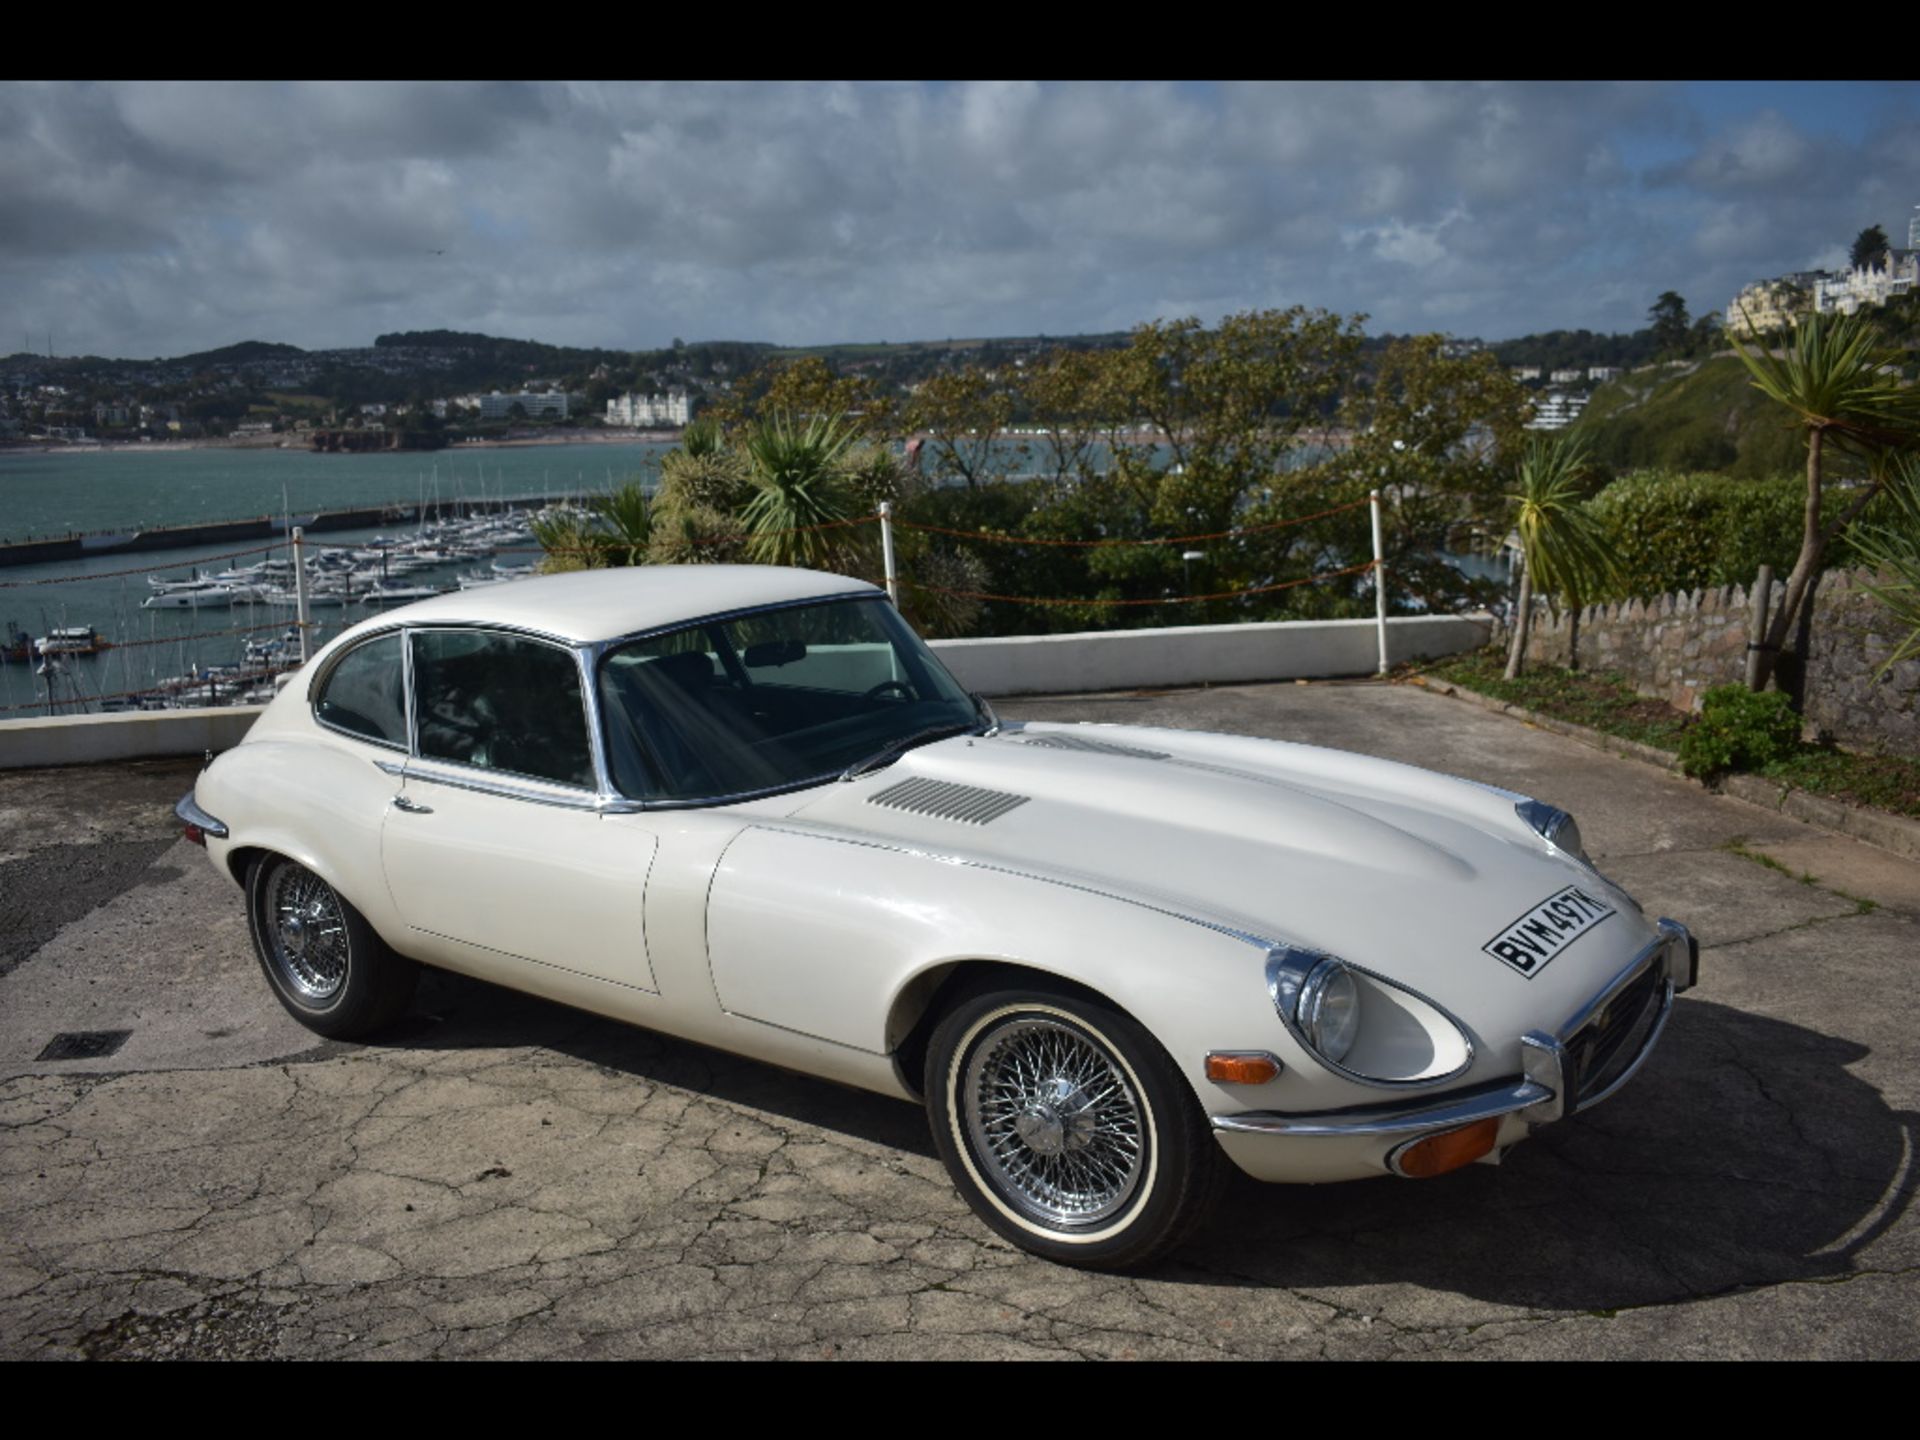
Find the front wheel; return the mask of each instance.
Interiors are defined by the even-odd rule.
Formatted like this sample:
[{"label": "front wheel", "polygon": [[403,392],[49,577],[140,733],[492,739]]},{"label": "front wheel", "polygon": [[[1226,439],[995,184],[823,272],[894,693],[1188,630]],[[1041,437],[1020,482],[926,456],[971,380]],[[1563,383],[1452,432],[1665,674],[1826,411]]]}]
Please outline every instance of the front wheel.
[{"label": "front wheel", "polygon": [[957,1185],[976,1213],[999,1234],[1035,1254],[1070,1265],[1109,1270],[1141,1268],[1174,1249],[1205,1216],[1227,1171],[1188,1085],[1157,1042],[1130,1017],[1092,996],[1038,986],[976,990],[946,1013],[930,1040],[925,1088],[937,1147]]},{"label": "front wheel", "polygon": [[417,981],[418,965],[388,949],[362,915],[321,877],[286,857],[268,855],[256,859],[248,869],[246,887],[251,934],[261,967],[282,1005],[304,1025],[329,1038],[354,1039],[387,1026],[407,1011]]}]

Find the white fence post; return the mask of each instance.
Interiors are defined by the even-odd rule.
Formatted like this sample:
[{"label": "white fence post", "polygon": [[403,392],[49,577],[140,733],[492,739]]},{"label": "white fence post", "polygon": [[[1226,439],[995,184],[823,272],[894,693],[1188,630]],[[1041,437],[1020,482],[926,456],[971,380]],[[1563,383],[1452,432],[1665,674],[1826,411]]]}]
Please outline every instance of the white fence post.
[{"label": "white fence post", "polygon": [[1378,636],[1378,674],[1385,676],[1389,670],[1387,616],[1381,499],[1379,489],[1370,490],[1371,527],[1376,595],[1376,613]]},{"label": "white fence post", "polygon": [[885,588],[890,599],[897,607],[899,597],[892,520],[892,502],[882,501],[878,506],[883,552],[883,564]]},{"label": "white fence post", "polygon": [[309,633],[310,610],[307,572],[304,563],[303,527],[291,527],[291,547],[294,570],[297,618],[301,664],[305,664],[310,656]]}]

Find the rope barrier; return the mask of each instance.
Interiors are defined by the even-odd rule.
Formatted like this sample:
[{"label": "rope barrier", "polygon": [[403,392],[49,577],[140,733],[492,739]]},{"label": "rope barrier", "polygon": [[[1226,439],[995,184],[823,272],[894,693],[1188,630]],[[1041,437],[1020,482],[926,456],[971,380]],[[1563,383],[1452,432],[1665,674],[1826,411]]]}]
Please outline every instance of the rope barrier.
[{"label": "rope barrier", "polygon": [[893,524],[901,528],[941,534],[958,538],[1012,544],[1083,548],[1118,546],[1156,546],[1186,544],[1210,540],[1229,539],[1295,527],[1367,506],[1371,502],[1364,498],[1305,516],[1227,531],[1164,538],[1075,540],[1005,535],[982,531],[966,531],[894,518]]},{"label": "rope barrier", "polygon": [[[745,542],[777,535],[808,533],[878,523],[880,517],[875,513],[847,519],[753,533],[746,532],[709,536],[690,536],[675,542],[693,545],[715,545],[738,542]],[[552,549],[533,547],[505,547],[493,550],[492,554],[577,555],[600,555],[605,549],[573,547]],[[616,539],[612,539],[610,548],[626,548]]]},{"label": "rope barrier", "polygon": [[[301,623],[293,618],[245,626],[171,636],[158,636],[146,639],[107,642],[107,648],[128,649],[187,642],[197,640],[258,632],[262,630],[299,629]],[[317,622],[308,621],[308,628],[317,628]]]},{"label": "rope barrier", "polygon": [[930,592],[985,601],[1047,606],[1083,606],[1110,607],[1188,604],[1241,598],[1294,588],[1372,570],[1375,564],[1370,560],[1359,564],[1284,582],[1241,590],[1204,595],[1134,599],[1082,599],[1003,595],[960,590],[926,584],[907,577],[901,577],[902,583]]},{"label": "rope barrier", "polygon": [[100,580],[139,574],[152,574],[158,569],[174,570],[188,566],[196,567],[213,562],[269,552],[286,547],[289,542],[279,541],[268,545],[232,551],[187,561],[167,562],[163,565],[149,564],[124,570],[67,575],[23,580],[0,581],[0,589],[7,589]]}]

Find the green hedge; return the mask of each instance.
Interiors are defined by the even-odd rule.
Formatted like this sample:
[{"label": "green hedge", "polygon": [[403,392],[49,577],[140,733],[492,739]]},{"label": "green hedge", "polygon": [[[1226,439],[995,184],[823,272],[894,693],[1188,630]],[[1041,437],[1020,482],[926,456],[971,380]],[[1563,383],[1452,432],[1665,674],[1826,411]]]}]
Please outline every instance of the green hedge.
[{"label": "green hedge", "polygon": [[1619,565],[1620,581],[1614,592],[1598,598],[1613,601],[1730,584],[1750,585],[1760,564],[1770,564],[1783,579],[1798,555],[1803,517],[1804,480],[1791,474],[1768,480],[1742,480],[1727,475],[1646,471],[1624,476],[1604,488],[1591,503]]}]

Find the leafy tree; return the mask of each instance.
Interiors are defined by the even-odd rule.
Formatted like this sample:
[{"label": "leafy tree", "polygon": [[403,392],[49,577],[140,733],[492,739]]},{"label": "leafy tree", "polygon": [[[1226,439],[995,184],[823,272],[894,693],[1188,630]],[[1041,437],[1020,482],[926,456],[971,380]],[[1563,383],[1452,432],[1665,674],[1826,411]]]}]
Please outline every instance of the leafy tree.
[{"label": "leafy tree", "polygon": [[1877,224],[1862,230],[1852,243],[1849,260],[1850,266],[1854,269],[1876,267],[1884,264],[1889,248],[1888,238],[1883,228]]},{"label": "leafy tree", "polygon": [[[1567,605],[1576,614],[1586,599],[1602,591],[1611,580],[1614,566],[1598,522],[1583,502],[1589,465],[1583,444],[1574,438],[1538,436],[1530,441],[1515,474],[1516,487],[1508,496],[1512,504],[1513,527],[1521,547],[1522,570],[1505,679],[1517,679],[1525,662],[1535,589]],[[1577,669],[1577,633],[1571,663]]]},{"label": "leafy tree", "polygon": [[1691,357],[1704,359],[1712,355],[1722,341],[1723,333],[1720,312],[1710,311],[1694,321],[1689,331],[1688,353]]},{"label": "leafy tree", "polygon": [[[1354,498],[1377,487],[1392,501],[1384,507],[1385,549],[1391,587],[1403,597],[1410,588],[1432,609],[1465,601],[1486,603],[1492,594],[1476,594],[1461,572],[1438,558],[1440,552],[1466,550],[1483,523],[1497,516],[1504,535],[1505,484],[1512,458],[1521,447],[1530,401],[1526,391],[1490,351],[1450,356],[1443,336],[1427,335],[1393,340],[1367,376],[1355,379],[1343,400],[1339,417],[1353,438],[1346,452],[1328,463],[1328,498]],[[1370,540],[1367,515],[1355,513],[1341,553],[1365,555]]]},{"label": "leafy tree", "polygon": [[752,423],[777,415],[803,420],[822,417],[836,418],[875,436],[890,434],[893,422],[892,403],[868,375],[842,376],[821,356],[805,356],[798,359],[766,365],[747,376],[712,409],[712,416],[724,426]]},{"label": "leafy tree", "polygon": [[908,402],[902,421],[905,431],[926,434],[931,473],[935,478],[958,477],[971,489],[987,477],[995,463],[996,443],[1012,417],[1012,398],[1005,388],[988,379],[983,371],[971,367],[940,372],[926,380]]},{"label": "leafy tree", "polygon": [[1670,290],[1661,294],[1649,311],[1652,333],[1656,348],[1656,356],[1660,359],[1683,358],[1688,351],[1691,334],[1691,324],[1684,298],[1676,292]]},{"label": "leafy tree", "polygon": [[[1806,440],[1806,479],[1801,546],[1778,611],[1771,619],[1757,670],[1756,689],[1764,688],[1774,673],[1788,636],[1793,634],[1828,545],[1868,506],[1880,488],[1893,451],[1911,446],[1920,431],[1920,388],[1902,384],[1897,353],[1885,349],[1869,316],[1855,315],[1810,316],[1792,332],[1781,356],[1734,342],[1755,387],[1792,413]],[[1830,449],[1865,461],[1869,477],[1837,519],[1823,516],[1826,460]]]}]

